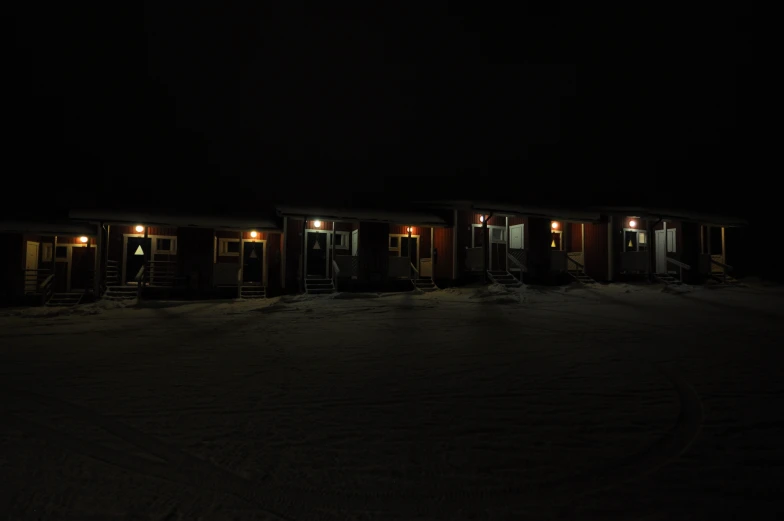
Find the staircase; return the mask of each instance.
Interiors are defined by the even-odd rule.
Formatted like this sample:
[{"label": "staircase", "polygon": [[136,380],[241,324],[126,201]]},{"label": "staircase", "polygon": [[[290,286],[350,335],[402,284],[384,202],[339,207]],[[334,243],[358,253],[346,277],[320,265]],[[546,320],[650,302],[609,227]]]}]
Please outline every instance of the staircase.
[{"label": "staircase", "polygon": [[578,282],[584,285],[590,285],[597,284],[597,281],[587,275],[581,270],[568,270],[568,274]]},{"label": "staircase", "polygon": [[120,274],[118,265],[118,261],[112,260],[108,260],[106,266],[106,278],[105,282],[106,286],[118,286],[120,283]]},{"label": "staircase", "polygon": [[70,307],[78,305],[84,295],[84,292],[80,292],[76,293],[54,293],[46,303],[46,307]]},{"label": "staircase", "polygon": [[308,294],[327,294],[336,292],[332,279],[326,278],[305,278],[305,292]]},{"label": "staircase", "polygon": [[109,286],[103,294],[103,298],[109,300],[134,300],[137,296],[137,286]]},{"label": "staircase", "polygon": [[514,277],[512,274],[505,270],[488,270],[487,272],[488,276],[493,283],[496,283],[508,288],[517,288],[522,286],[521,281]]},{"label": "staircase", "polygon": [[683,283],[679,279],[675,278],[672,274],[666,273],[655,273],[654,276],[657,280],[667,285],[680,285]]},{"label": "staircase", "polygon": [[244,285],[240,287],[240,298],[245,299],[266,299],[266,287],[257,285]]},{"label": "staircase", "polygon": [[431,292],[435,291],[439,289],[435,284],[432,277],[420,277],[413,279],[411,279],[414,287],[416,289],[423,292]]},{"label": "staircase", "polygon": [[712,278],[720,283],[728,285],[737,285],[741,283],[738,280],[731,276],[718,272],[711,273]]}]

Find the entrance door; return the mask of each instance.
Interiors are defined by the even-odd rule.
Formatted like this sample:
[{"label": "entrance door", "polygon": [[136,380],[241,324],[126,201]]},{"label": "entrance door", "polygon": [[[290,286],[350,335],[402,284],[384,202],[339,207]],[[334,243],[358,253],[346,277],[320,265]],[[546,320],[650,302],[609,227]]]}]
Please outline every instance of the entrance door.
[{"label": "entrance door", "polygon": [[409,257],[411,263],[419,270],[418,245],[418,238],[413,236],[410,238],[406,236],[400,238],[401,244],[400,257]]},{"label": "entrance door", "polygon": [[263,280],[264,242],[243,241],[243,283],[256,284],[262,284]]},{"label": "entrance door", "polygon": [[665,230],[655,230],[655,249],[656,269],[656,273],[667,273],[667,264],[666,260],[667,254]]},{"label": "entrance door", "polygon": [[523,232],[523,224],[519,225],[514,225],[509,227],[510,238],[509,239],[509,245],[510,249],[524,249]]},{"label": "entrance door", "polygon": [[[25,270],[37,270],[38,268],[39,249],[40,245],[38,242],[27,241],[26,246],[26,257]],[[38,279],[37,272],[27,272],[25,278],[25,292],[37,292]]]},{"label": "entrance door", "polygon": [[313,277],[328,278],[327,266],[328,252],[328,235],[326,232],[306,230],[306,245],[307,249],[306,254],[306,276]]},{"label": "entrance door", "polygon": [[494,227],[489,229],[490,251],[490,263],[489,261],[490,270],[506,270],[506,244],[505,229],[500,227]]},{"label": "entrance door", "polygon": [[136,237],[127,237],[127,243],[126,256],[124,270],[124,283],[135,282],[135,278],[138,272],[151,257],[152,242],[150,238]]},{"label": "entrance door", "polygon": [[91,284],[93,265],[95,250],[90,247],[72,247],[71,262],[71,289],[87,289]]}]

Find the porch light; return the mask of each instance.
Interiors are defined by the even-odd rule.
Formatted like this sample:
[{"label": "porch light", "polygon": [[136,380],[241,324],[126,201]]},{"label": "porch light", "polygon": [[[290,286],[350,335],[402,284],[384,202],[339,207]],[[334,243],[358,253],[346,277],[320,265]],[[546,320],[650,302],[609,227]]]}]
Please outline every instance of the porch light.
[{"label": "porch light", "polygon": [[135,227],[135,231],[138,233],[142,233],[144,231],[144,227],[142,225],[138,225]]},{"label": "porch light", "polygon": [[484,222],[484,215],[480,215],[480,219],[479,217],[480,223],[483,222]]},{"label": "porch light", "polygon": [[553,229],[557,229],[559,227],[559,223],[554,221],[553,221],[551,225]]},{"label": "porch light", "polygon": [[412,232],[412,228],[411,227],[407,227],[406,230],[407,233],[411,233]]},{"label": "porch light", "polygon": [[85,236],[83,236],[79,238],[79,241],[82,243],[87,243],[89,239]]},{"label": "porch light", "polygon": [[637,224],[635,220],[631,220],[629,221],[629,225],[631,228],[635,228]]},{"label": "porch light", "polygon": [[251,230],[250,235],[252,238],[256,238],[258,234],[256,231],[252,231]]},{"label": "porch light", "polygon": [[313,223],[314,227],[316,228],[320,228],[321,226],[321,221],[319,220],[315,220]]}]

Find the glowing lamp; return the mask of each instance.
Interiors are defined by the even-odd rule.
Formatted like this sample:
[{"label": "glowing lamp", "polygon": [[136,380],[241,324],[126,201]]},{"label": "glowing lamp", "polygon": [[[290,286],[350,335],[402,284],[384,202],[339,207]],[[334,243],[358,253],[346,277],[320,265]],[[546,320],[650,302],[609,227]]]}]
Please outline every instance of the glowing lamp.
[{"label": "glowing lamp", "polygon": [[83,236],[79,238],[79,241],[82,243],[87,243],[89,239],[85,236]]},{"label": "glowing lamp", "polygon": [[407,227],[406,230],[407,233],[411,233],[412,232],[412,228],[411,227]]},{"label": "glowing lamp", "polygon": [[135,228],[135,230],[136,232],[141,233],[144,231],[144,227],[141,225],[137,225]]},{"label": "glowing lamp", "polygon": [[552,222],[551,226],[552,226],[553,229],[557,229],[559,227],[559,223],[557,222]]},{"label": "glowing lamp", "polygon": [[635,220],[631,220],[629,221],[629,225],[631,228],[635,228],[637,224]]},{"label": "glowing lamp", "polygon": [[251,231],[250,234],[250,235],[252,238],[256,238],[258,235],[259,234],[255,231]]},{"label": "glowing lamp", "polygon": [[480,215],[480,219],[479,217],[480,222],[484,222],[484,216],[482,215]]},{"label": "glowing lamp", "polygon": [[313,223],[314,227],[316,228],[320,228],[321,226],[321,221],[319,220],[315,220]]}]

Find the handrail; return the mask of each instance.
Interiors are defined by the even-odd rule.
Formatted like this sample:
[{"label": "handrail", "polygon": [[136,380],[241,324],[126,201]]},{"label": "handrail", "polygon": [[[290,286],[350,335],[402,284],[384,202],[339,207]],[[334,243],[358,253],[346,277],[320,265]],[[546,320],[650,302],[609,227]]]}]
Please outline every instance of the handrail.
[{"label": "handrail", "polygon": [[54,274],[50,274],[39,286],[41,293],[41,304],[44,305],[49,299],[53,293],[54,285]]},{"label": "handrail", "polygon": [[683,276],[682,274],[684,269],[689,270],[692,268],[689,265],[672,258],[668,257],[666,257],[666,261],[669,263],[676,265],[679,269],[679,279],[682,284],[683,280]]},{"label": "handrail", "polygon": [[728,271],[732,271],[733,267],[724,263],[711,258],[711,263],[715,264],[719,266]]},{"label": "handrail", "polygon": [[666,257],[667,261],[668,262],[673,264],[683,269],[690,270],[691,268],[689,265],[672,258],[668,257]]},{"label": "handrail", "polygon": [[140,282],[141,282],[144,276],[145,268],[143,265],[138,271],[135,277],[135,281]]},{"label": "handrail", "polygon": [[44,290],[47,286],[51,284],[54,278],[54,274],[51,274],[39,284],[39,288],[40,290]]},{"label": "handrail", "polygon": [[584,271],[584,265],[580,263],[572,258],[567,256],[567,262],[570,262],[576,265],[578,269],[579,270]]},{"label": "handrail", "polygon": [[419,271],[414,265],[411,261],[410,264],[410,265],[412,269],[416,272],[417,276],[418,279],[419,277]]},{"label": "handrail", "polygon": [[522,271],[528,272],[527,271],[527,267],[522,264],[518,259],[509,253],[508,254],[508,251],[506,255],[508,260],[511,260],[513,264],[517,265],[518,268]]},{"label": "handrail", "polygon": [[338,274],[340,273],[340,269],[335,259],[332,259],[332,263],[333,273],[332,275],[333,283],[335,290],[337,290],[338,284]]}]

